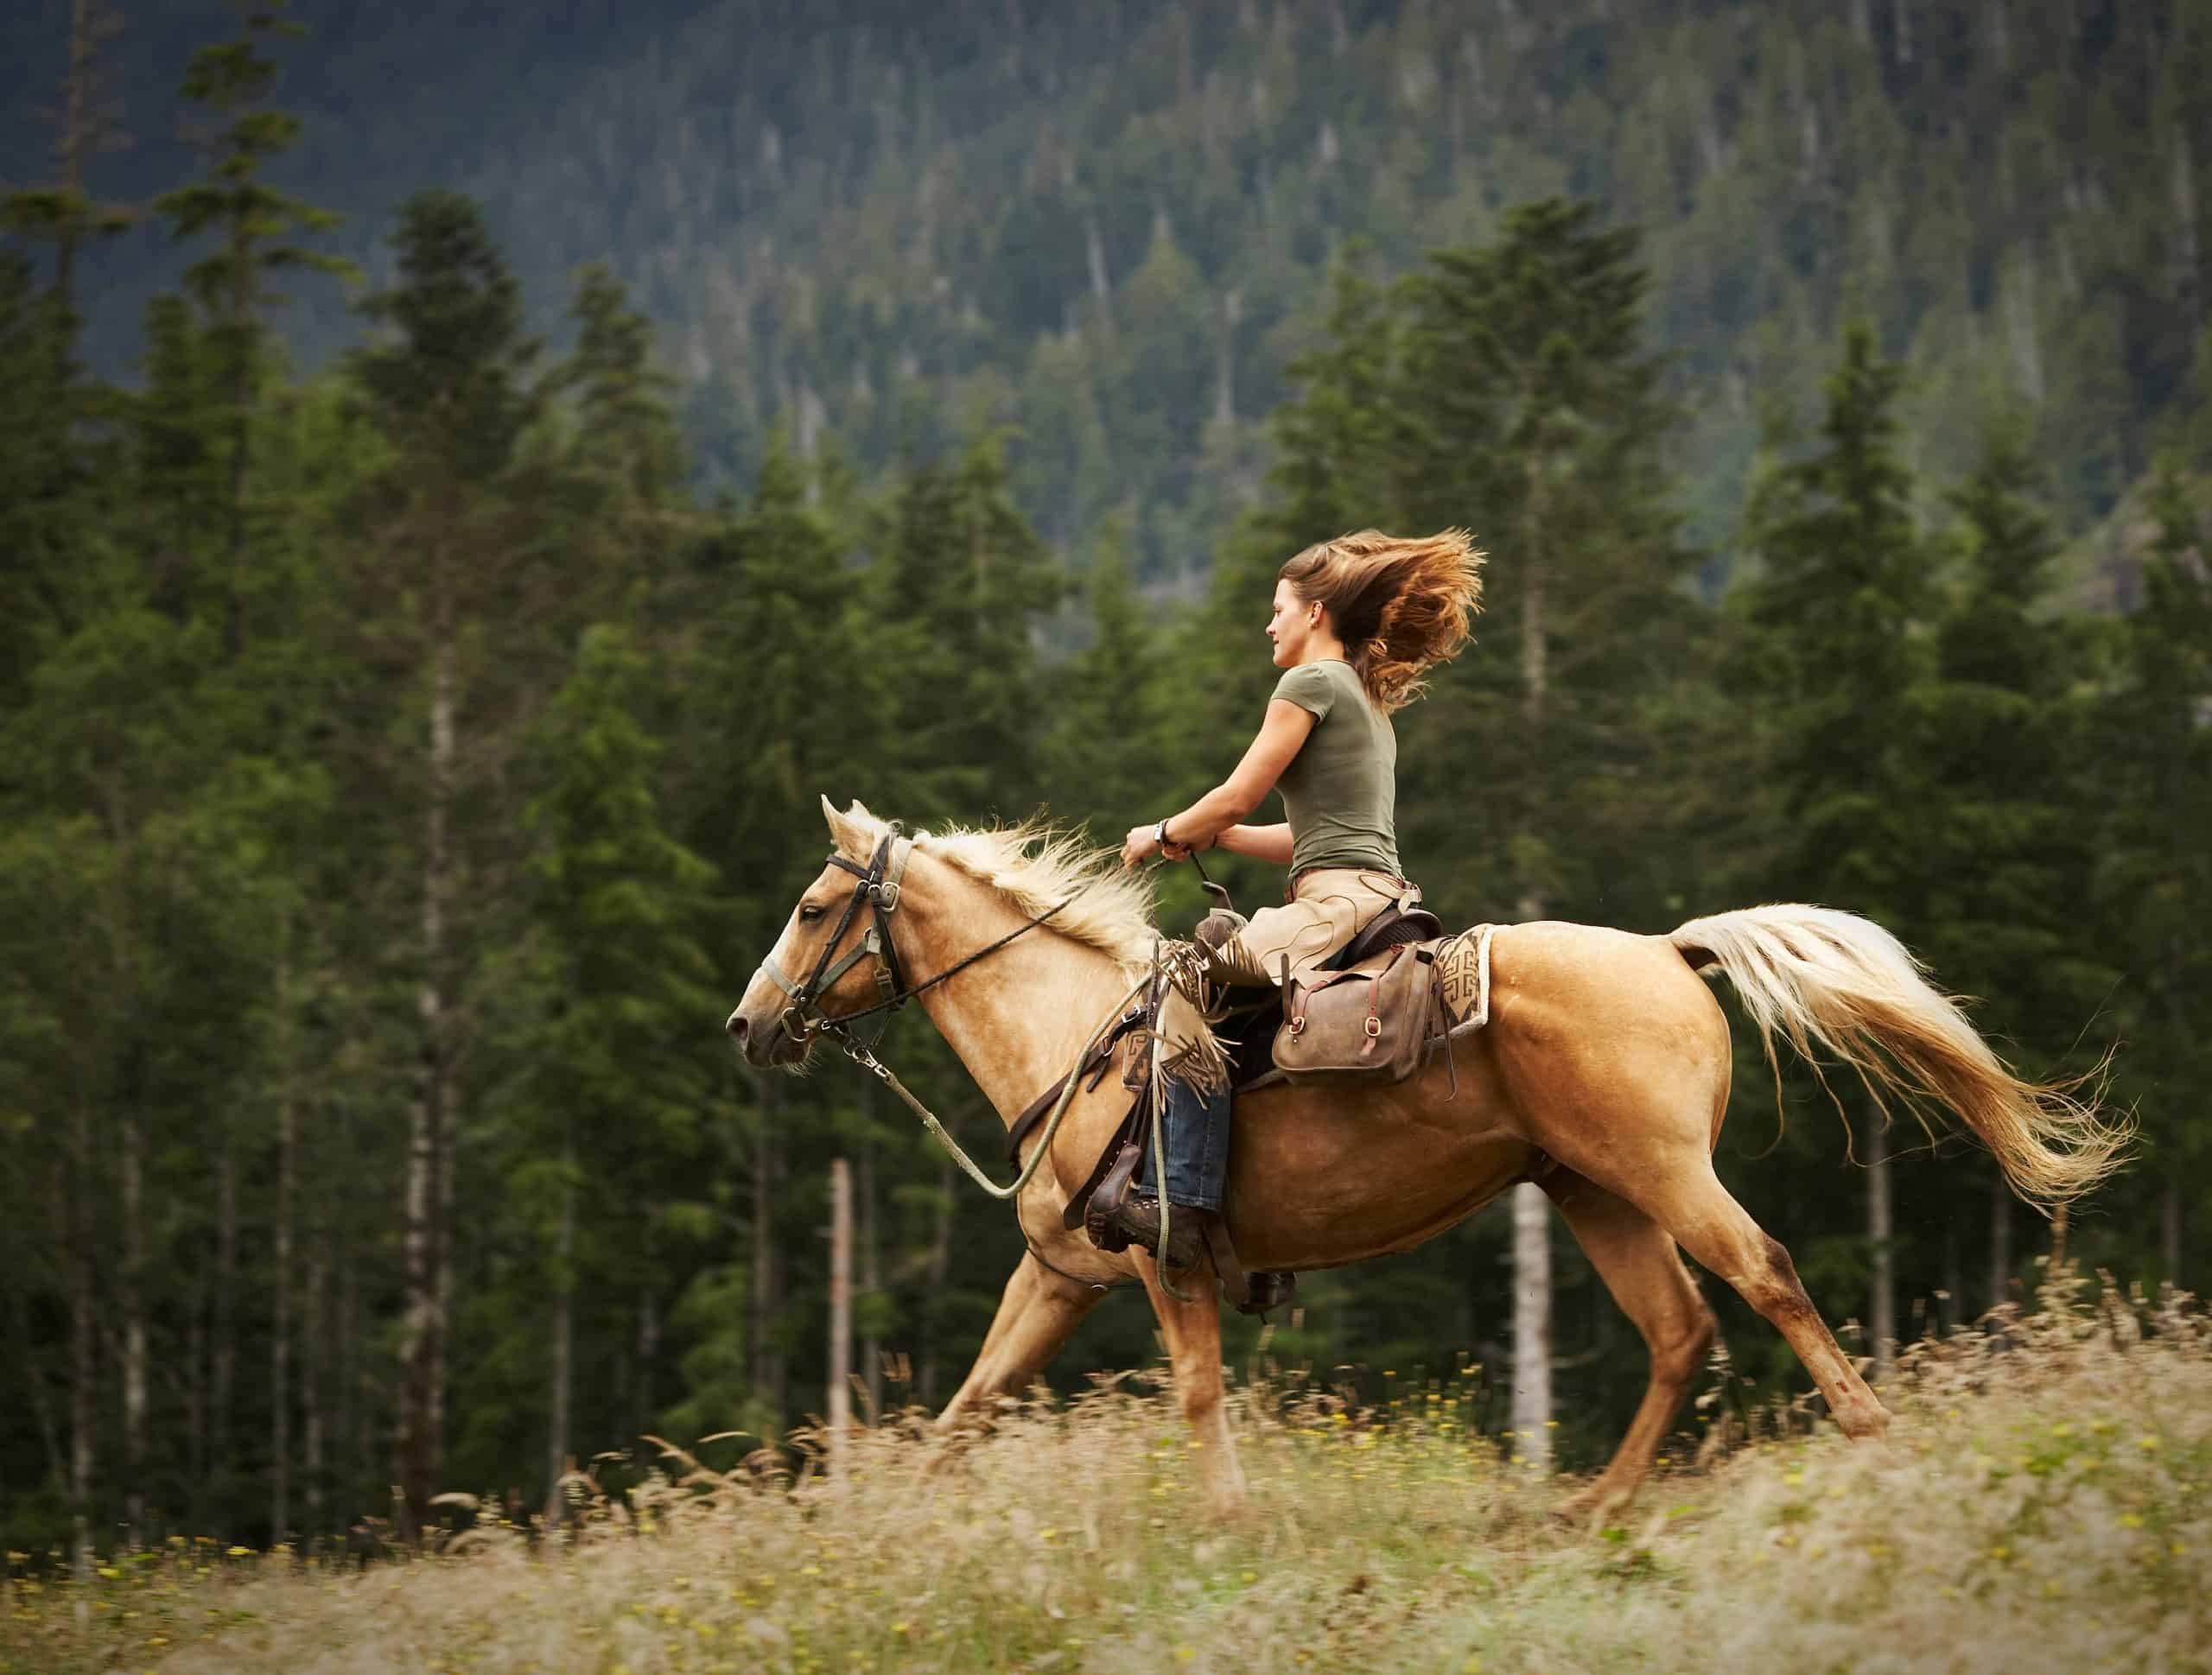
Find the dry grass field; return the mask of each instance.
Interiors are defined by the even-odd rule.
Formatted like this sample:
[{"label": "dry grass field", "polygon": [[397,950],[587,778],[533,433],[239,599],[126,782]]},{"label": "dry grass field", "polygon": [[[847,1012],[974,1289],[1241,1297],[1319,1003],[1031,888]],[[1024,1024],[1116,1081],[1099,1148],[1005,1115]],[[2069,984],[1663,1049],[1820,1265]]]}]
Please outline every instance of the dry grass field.
[{"label": "dry grass field", "polygon": [[2191,1304],[2143,1305],[2108,1292],[1913,1351],[1885,1394],[1898,1418],[1889,1443],[1853,1449],[1830,1428],[1774,1415],[1764,1436],[1678,1458],[1616,1525],[1567,1530],[1548,1516],[1561,1492],[1462,1425],[1448,1389],[1411,1393],[1381,1412],[1348,1412],[1327,1397],[1247,1386],[1236,1431],[1252,1504],[1233,1521],[1207,1522],[1194,1506],[1189,1442],[1166,1399],[1108,1390],[1072,1404],[1023,1404],[949,1463],[893,1425],[860,1435],[842,1472],[770,1482],[672,1469],[622,1507],[588,1506],[574,1545],[531,1546],[512,1528],[479,1528],[440,1557],[352,1570],[187,1545],[109,1561],[90,1588],[30,1577],[19,1555],[0,1591],[0,1672],[162,1671],[169,1675],[526,1675],[1027,1670],[1109,1672],[1955,1672],[1960,1675],[2212,1670],[2212,1324]]}]

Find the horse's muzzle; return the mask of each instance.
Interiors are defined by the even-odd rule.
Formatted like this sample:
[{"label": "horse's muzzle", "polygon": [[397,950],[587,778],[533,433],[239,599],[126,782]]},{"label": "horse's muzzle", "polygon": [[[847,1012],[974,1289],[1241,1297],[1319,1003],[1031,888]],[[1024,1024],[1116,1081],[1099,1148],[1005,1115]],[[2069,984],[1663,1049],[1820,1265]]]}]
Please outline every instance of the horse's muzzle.
[{"label": "horse's muzzle", "polygon": [[805,1056],[805,1043],[792,1039],[787,1031],[772,1022],[759,1025],[746,1017],[741,1008],[731,1013],[725,1025],[747,1065],[758,1069],[783,1068],[794,1064]]}]

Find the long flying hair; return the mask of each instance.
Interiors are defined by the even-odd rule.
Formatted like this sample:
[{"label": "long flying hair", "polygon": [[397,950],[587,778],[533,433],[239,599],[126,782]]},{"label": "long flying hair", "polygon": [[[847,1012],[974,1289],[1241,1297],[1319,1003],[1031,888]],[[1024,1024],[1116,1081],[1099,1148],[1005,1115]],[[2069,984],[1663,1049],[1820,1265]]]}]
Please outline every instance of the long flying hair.
[{"label": "long flying hair", "polygon": [[1370,529],[1315,544],[1287,562],[1278,574],[1300,601],[1322,604],[1370,699],[1388,715],[1421,695],[1426,670],[1454,657],[1469,639],[1471,619],[1480,609],[1484,555],[1464,530],[1447,530],[1427,537],[1396,537]]}]

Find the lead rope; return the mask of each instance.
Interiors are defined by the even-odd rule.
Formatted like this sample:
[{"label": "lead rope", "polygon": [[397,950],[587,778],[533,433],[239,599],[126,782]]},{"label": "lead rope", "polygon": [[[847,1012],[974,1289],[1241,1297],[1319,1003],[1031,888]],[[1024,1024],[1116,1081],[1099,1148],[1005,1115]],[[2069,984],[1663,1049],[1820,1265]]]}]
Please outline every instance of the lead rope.
[{"label": "lead rope", "polygon": [[1114,1006],[1080,1050],[1056,1103],[1042,1127],[1038,1143],[1014,1180],[1003,1188],[994,1183],[947,1131],[944,1124],[866,1046],[840,1035],[841,1049],[859,1066],[880,1079],[910,1107],[970,1178],[994,1199],[1004,1201],[1019,1197],[1046,1155],[1081,1081],[1080,1069],[1106,1031],[1118,1020],[1128,1004],[1146,989],[1150,978],[1140,981]]}]

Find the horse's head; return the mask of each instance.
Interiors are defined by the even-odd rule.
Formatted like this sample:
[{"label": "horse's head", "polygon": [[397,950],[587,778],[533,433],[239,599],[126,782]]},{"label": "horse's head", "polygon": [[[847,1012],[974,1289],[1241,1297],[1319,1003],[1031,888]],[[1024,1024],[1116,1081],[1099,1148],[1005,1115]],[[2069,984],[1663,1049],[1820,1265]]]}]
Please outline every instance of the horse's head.
[{"label": "horse's head", "polygon": [[[794,1069],[805,1061],[815,1033],[802,1014],[812,1007],[816,1018],[834,1020],[875,1004],[883,995],[875,977],[880,963],[862,951],[863,941],[880,922],[865,879],[850,868],[865,872],[876,854],[886,829],[857,800],[842,815],[823,797],[821,805],[833,840],[831,857],[801,894],[769,956],[755,972],[726,1025],[749,1064]],[[810,991],[794,998],[785,983]]]}]

